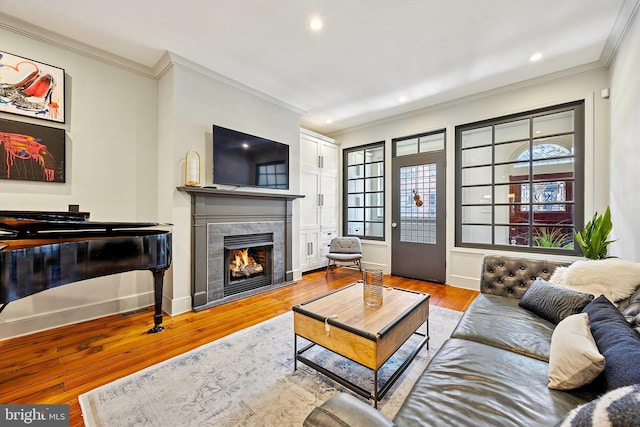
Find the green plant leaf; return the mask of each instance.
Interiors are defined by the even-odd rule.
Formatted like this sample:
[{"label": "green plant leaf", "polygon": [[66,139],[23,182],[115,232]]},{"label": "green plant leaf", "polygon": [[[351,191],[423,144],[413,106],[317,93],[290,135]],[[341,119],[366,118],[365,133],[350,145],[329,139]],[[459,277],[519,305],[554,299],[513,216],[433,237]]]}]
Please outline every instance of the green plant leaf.
[{"label": "green plant leaf", "polygon": [[608,206],[606,210],[601,216],[596,212],[591,220],[587,223],[582,231],[577,231],[574,233],[575,239],[582,251],[585,257],[591,259],[602,259],[607,258],[608,249],[608,245],[615,240],[608,240],[608,236],[613,227],[611,219],[611,213]]}]

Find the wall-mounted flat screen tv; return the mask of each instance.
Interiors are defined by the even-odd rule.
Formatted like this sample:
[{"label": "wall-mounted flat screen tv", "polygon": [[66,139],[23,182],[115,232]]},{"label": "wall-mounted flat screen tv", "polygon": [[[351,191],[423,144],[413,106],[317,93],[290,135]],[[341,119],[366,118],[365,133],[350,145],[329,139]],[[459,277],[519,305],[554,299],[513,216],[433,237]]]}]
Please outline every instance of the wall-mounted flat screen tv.
[{"label": "wall-mounted flat screen tv", "polygon": [[278,189],[289,189],[289,145],[219,126],[213,124],[213,184],[259,187]]}]

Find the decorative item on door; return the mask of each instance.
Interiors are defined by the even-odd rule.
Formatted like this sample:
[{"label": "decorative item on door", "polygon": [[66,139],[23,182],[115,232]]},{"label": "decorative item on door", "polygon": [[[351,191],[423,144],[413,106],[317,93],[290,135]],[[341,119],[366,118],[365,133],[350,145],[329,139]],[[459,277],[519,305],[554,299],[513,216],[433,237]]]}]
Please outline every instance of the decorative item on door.
[{"label": "decorative item on door", "polygon": [[187,151],[185,158],[185,186],[200,186],[200,155],[195,151]]},{"label": "decorative item on door", "polygon": [[421,196],[417,194],[416,190],[413,190],[415,205],[418,207],[422,207],[423,205],[423,201],[421,200]]}]

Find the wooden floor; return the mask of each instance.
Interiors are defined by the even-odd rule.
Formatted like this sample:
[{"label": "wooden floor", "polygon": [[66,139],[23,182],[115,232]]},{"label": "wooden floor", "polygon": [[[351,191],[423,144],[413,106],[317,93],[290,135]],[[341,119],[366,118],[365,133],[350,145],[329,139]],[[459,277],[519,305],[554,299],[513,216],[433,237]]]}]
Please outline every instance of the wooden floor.
[{"label": "wooden floor", "polygon": [[[356,269],[338,268],[325,279],[325,272],[316,272],[305,275],[295,284],[196,313],[192,312],[164,318],[165,331],[150,336],[146,332],[152,324],[152,310],[125,315],[115,315],[0,342],[0,403],[69,404],[71,426],[84,426],[77,397],[90,390],[242,329],[289,311],[291,307],[312,298],[355,281],[360,276]],[[478,293],[474,291],[385,275],[384,284],[432,294],[429,303],[463,312]]]}]

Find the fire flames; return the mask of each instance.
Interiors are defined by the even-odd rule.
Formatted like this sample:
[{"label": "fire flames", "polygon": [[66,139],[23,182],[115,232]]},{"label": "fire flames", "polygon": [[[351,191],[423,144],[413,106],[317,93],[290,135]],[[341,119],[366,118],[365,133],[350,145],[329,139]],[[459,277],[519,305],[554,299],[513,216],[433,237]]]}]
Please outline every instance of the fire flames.
[{"label": "fire flames", "polygon": [[254,274],[261,273],[263,269],[262,265],[256,262],[254,258],[249,255],[249,248],[245,249],[236,250],[231,254],[229,267],[233,277],[239,277],[244,276],[248,277]]}]

